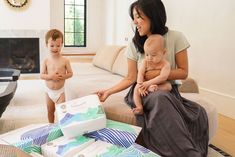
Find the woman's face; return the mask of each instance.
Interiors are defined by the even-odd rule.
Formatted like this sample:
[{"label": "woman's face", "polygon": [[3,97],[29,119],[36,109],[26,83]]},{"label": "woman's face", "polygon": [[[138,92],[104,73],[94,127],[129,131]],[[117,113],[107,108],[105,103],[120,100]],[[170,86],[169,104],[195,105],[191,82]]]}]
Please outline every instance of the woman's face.
[{"label": "woman's face", "polygon": [[134,19],[133,21],[136,26],[137,31],[138,31],[140,36],[144,36],[147,35],[147,36],[151,35],[150,28],[150,23],[151,23],[149,18],[140,10],[138,10],[138,13],[135,7],[133,10],[133,15]]}]

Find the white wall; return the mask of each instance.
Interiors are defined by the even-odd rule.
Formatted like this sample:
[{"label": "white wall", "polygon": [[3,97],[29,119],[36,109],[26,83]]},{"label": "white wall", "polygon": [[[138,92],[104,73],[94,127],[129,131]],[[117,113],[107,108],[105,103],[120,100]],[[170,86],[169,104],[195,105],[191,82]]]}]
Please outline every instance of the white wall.
[{"label": "white wall", "polygon": [[9,5],[6,1],[7,0],[1,0],[0,3],[0,20],[1,18],[0,30],[17,30],[15,29],[21,30],[19,29],[25,30],[29,29],[40,30],[48,29],[50,26],[50,1],[46,0],[36,0],[30,1],[27,5],[22,8],[14,8],[10,6]]},{"label": "white wall", "polygon": [[[24,7],[20,9],[14,8],[8,5],[8,3],[4,0],[0,1],[0,20],[1,18],[0,30],[47,30],[51,28],[57,28],[63,31],[64,29],[64,0],[32,0]],[[104,12],[105,5],[104,0],[87,0],[87,46],[84,48],[65,48],[62,50],[66,53],[94,53],[100,46],[104,45],[105,41],[105,36],[104,21],[105,17]]]},{"label": "white wall", "polygon": [[168,15],[168,26],[172,29],[180,30],[185,34],[191,44],[191,48],[189,50],[190,74],[192,78],[196,79],[199,84],[201,93],[209,99],[212,103],[216,105],[219,112],[235,119],[235,73],[231,71],[235,65],[234,58],[235,60],[235,46],[234,42],[235,30],[234,32],[235,24],[235,16],[234,12],[235,8],[235,0],[229,0],[224,1],[218,0],[190,0],[192,1],[184,0],[175,1],[173,0],[164,0],[164,1]]},{"label": "white wall", "polygon": [[[64,53],[94,53],[100,46],[104,45],[105,41],[105,28],[104,30],[105,9],[104,0],[87,0],[87,44],[85,48],[81,47],[77,48],[65,48],[63,49]],[[61,1],[55,0],[50,0],[51,2],[51,28],[56,28],[61,30],[62,32],[64,29],[64,1],[62,0]]]},{"label": "white wall", "polygon": [[109,44],[127,45],[128,43],[132,38],[134,34],[133,33],[131,25],[132,21],[129,15],[129,7],[132,2],[136,0],[106,0],[105,3],[105,25],[106,43]]},{"label": "white wall", "polygon": [[[189,49],[190,77],[194,78],[199,84],[200,89],[200,93],[216,106],[219,112],[225,115],[235,119],[235,73],[231,70],[235,65],[235,46],[234,42],[235,32],[234,30],[235,26],[235,16],[234,12],[235,8],[235,0],[229,0],[224,1],[218,0],[206,0],[208,1],[200,0],[163,0],[165,5],[168,17],[167,25],[172,29],[178,30],[184,33],[191,45]],[[128,10],[130,3],[135,0],[113,0],[116,5],[112,5],[114,9],[109,8],[109,12],[114,15],[115,19],[112,19],[109,14],[107,17],[106,26],[112,27],[112,23],[116,24],[112,28],[106,29],[107,36],[112,35],[109,39],[112,39],[112,43],[117,44],[127,44],[124,40],[125,37],[129,37],[129,41],[131,40],[133,32],[130,26],[130,22],[126,22],[131,18],[124,12]]]}]

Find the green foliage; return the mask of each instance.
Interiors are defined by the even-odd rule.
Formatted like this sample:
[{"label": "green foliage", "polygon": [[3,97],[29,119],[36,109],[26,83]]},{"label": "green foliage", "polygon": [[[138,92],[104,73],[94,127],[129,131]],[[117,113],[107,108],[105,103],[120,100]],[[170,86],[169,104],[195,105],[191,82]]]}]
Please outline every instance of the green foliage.
[{"label": "green foliage", "polygon": [[64,28],[65,32],[65,46],[75,46],[73,47],[80,46],[84,46],[85,44],[85,24],[84,19],[85,21],[85,0],[65,0],[65,24]]}]

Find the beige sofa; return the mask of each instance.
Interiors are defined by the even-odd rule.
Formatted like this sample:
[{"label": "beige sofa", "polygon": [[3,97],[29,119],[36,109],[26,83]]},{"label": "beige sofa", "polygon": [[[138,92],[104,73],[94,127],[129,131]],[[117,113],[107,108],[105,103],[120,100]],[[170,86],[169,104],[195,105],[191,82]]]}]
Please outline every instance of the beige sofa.
[{"label": "beige sofa", "polygon": [[[66,82],[66,95],[68,101],[75,98],[80,97],[93,93],[98,90],[103,89],[110,87],[121,80],[123,76],[125,76],[127,72],[127,63],[124,54],[126,48],[123,46],[111,45],[113,46],[105,46],[99,49],[93,59],[92,63],[80,63],[72,64],[72,68],[74,69],[75,73],[73,77]],[[199,93],[198,87],[196,82],[192,79],[188,79],[183,81],[181,87],[178,88],[184,97],[197,102],[205,108],[207,112],[209,120],[209,139],[211,139],[215,134],[217,127],[217,112],[215,107],[203,98]],[[128,89],[123,91],[112,95],[105,101],[103,105],[107,116],[110,119],[127,123],[136,125],[136,121],[135,117],[130,108],[126,105],[124,101],[124,97],[128,91]]]}]

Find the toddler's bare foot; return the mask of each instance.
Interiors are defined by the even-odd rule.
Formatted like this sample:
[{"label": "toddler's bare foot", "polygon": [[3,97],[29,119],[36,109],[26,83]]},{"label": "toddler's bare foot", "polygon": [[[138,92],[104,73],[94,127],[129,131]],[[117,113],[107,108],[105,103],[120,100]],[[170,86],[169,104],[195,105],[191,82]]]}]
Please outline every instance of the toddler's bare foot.
[{"label": "toddler's bare foot", "polygon": [[143,108],[141,107],[137,107],[132,109],[134,114],[137,115],[142,115],[143,113]]},{"label": "toddler's bare foot", "polygon": [[150,85],[148,88],[149,93],[150,92],[153,92],[157,90],[158,86],[156,85]]}]

